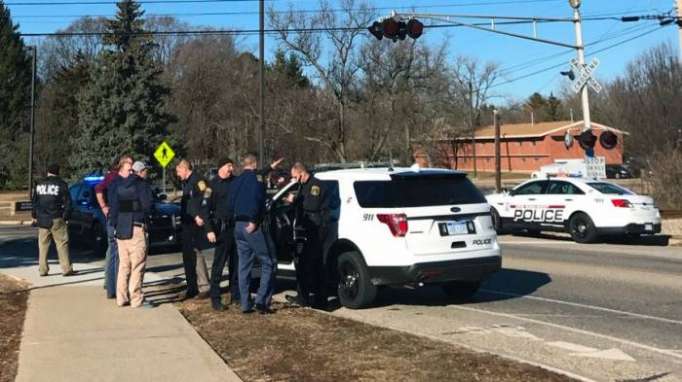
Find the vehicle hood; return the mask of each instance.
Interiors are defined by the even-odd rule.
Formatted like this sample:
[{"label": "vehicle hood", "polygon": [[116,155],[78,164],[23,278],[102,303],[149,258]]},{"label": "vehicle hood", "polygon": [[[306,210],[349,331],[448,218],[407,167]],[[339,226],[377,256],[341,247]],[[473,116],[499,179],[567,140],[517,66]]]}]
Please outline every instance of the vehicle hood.
[{"label": "vehicle hood", "polygon": [[166,202],[156,201],[154,204],[154,213],[160,215],[179,215],[181,210],[180,204],[176,203],[170,203]]}]

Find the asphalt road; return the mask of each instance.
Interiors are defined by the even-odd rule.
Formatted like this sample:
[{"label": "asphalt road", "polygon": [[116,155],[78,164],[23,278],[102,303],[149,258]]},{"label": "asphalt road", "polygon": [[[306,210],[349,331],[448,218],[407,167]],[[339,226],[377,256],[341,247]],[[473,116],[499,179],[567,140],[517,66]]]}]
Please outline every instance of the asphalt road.
[{"label": "asphalt road", "polygon": [[[577,377],[602,381],[682,381],[682,247],[660,246],[658,241],[580,245],[558,237],[535,238],[504,236],[499,238],[503,248],[503,270],[489,280],[471,302],[452,302],[436,287],[426,287],[414,290],[390,288],[380,292],[376,308],[362,310],[336,309],[333,314],[453,343],[568,372]],[[35,264],[34,230],[24,227],[0,227],[0,269],[18,263]],[[180,282],[183,274],[180,254],[155,251],[149,261],[148,270]],[[87,252],[75,250],[74,261],[100,265],[101,260],[90,257]]]}]

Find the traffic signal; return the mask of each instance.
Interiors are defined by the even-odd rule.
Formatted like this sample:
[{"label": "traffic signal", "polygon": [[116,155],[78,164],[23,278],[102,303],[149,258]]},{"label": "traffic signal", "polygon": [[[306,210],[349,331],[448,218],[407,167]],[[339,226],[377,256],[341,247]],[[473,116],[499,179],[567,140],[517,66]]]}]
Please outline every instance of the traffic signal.
[{"label": "traffic signal", "polygon": [[382,40],[383,38],[383,27],[381,22],[375,21],[368,29],[371,34],[378,40]]},{"label": "traffic signal", "polygon": [[375,21],[367,30],[378,40],[382,40],[384,37],[393,41],[401,40],[405,40],[408,36],[413,39],[417,39],[423,34],[424,26],[418,19],[411,19],[407,22],[393,17],[389,17],[380,21]]},{"label": "traffic signal", "polygon": [[602,147],[608,150],[610,150],[616,147],[618,143],[618,138],[616,134],[610,131],[605,131],[600,135],[599,140]]},{"label": "traffic signal", "polygon": [[408,21],[407,26],[407,33],[410,38],[415,39],[419,38],[423,33],[424,27],[423,23],[422,23],[418,20],[413,18]]},{"label": "traffic signal", "polygon": [[582,132],[578,137],[578,141],[582,149],[585,150],[593,149],[597,140],[597,137],[589,130]]}]

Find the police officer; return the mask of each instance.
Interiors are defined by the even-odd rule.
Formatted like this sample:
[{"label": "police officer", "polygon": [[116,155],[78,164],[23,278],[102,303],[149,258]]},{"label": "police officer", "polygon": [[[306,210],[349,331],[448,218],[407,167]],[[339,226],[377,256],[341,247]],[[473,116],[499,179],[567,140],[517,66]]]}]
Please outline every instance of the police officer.
[{"label": "police officer", "polygon": [[199,174],[193,171],[192,166],[187,160],[183,159],[176,165],[176,174],[182,182],[181,216],[182,228],[183,261],[185,270],[187,286],[186,299],[195,297],[204,298],[208,297],[209,287],[209,279],[205,259],[202,252],[210,247],[212,243],[216,243],[216,238],[209,214],[209,207],[212,191],[207,181]]},{"label": "police officer", "polygon": [[63,276],[70,276],[74,274],[70,260],[67,222],[70,216],[71,208],[68,186],[59,176],[60,168],[58,164],[51,164],[48,168],[47,177],[38,183],[34,190],[32,198],[32,216],[39,229],[38,237],[39,251],[39,276],[47,276],[49,269],[47,258],[51,240],[55,241],[59,260]]},{"label": "police officer", "polygon": [[[210,185],[212,191],[211,211],[216,223],[214,227],[218,230],[217,241],[211,271],[211,280],[210,295],[213,309],[220,311],[224,309],[220,295],[220,284],[224,267],[227,261],[229,276],[229,286],[232,304],[239,304],[240,298],[238,279],[238,262],[236,246],[234,235],[234,209],[230,202],[229,194],[231,185],[237,177],[234,174],[234,162],[228,158],[220,159],[217,175],[211,180]],[[261,176],[265,177],[272,171],[277,168],[284,158],[280,158],[258,172]]]},{"label": "police officer", "polygon": [[291,170],[291,177],[300,183],[299,190],[293,202],[295,206],[297,223],[304,229],[306,239],[302,251],[298,254],[296,266],[297,286],[297,297],[286,296],[288,301],[303,306],[312,306],[317,308],[326,309],[327,301],[326,269],[324,263],[324,254],[325,244],[329,231],[331,219],[331,202],[330,192],[320,180],[312,176],[304,164],[296,162]]},{"label": "police officer", "polygon": [[[152,209],[152,192],[149,184],[136,174],[127,173],[123,174],[111,183],[107,192],[107,199],[110,205],[109,218],[114,229],[117,242],[119,261],[116,289],[116,299],[118,307],[130,304],[133,308],[142,306],[144,299],[142,288],[147,252],[147,224],[146,219]],[[138,162],[133,167],[137,166],[138,173],[142,164]]]},{"label": "police officer", "polygon": [[255,301],[255,310],[262,314],[275,313],[270,307],[274,286],[276,271],[276,255],[272,243],[262,229],[262,223],[265,207],[266,192],[263,176],[257,172],[257,160],[255,154],[246,154],[242,160],[243,173],[232,183],[229,199],[234,209],[235,227],[235,238],[237,246],[239,261],[239,286],[241,299],[240,303],[242,313],[252,313],[254,305],[250,297],[250,290],[251,272],[255,257],[259,260],[261,267],[261,275],[259,288]]}]

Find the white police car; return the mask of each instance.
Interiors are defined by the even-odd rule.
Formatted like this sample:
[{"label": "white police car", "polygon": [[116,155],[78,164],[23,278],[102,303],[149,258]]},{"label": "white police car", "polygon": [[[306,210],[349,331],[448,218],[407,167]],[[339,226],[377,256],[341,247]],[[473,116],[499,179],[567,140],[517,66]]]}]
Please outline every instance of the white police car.
[{"label": "white police car", "polygon": [[[329,171],[314,174],[331,191],[334,220],[333,235],[326,248],[325,255],[330,285],[336,289],[341,304],[350,308],[361,308],[373,303],[379,286],[392,285],[415,285],[438,284],[452,297],[465,298],[475,293],[481,282],[501,267],[501,258],[489,206],[480,191],[469,181],[464,173],[446,170],[430,169],[423,170],[376,168]],[[279,273],[293,276],[294,266],[289,245],[293,227],[291,212],[284,202],[284,197],[295,185],[289,184],[274,196],[269,208],[269,226],[278,250]]]},{"label": "white police car", "polygon": [[544,231],[568,232],[575,241],[581,243],[595,242],[600,236],[636,236],[644,234],[655,234],[661,232],[661,223],[660,214],[651,197],[638,195],[627,189],[615,184],[601,180],[594,180],[567,177],[528,181],[507,192],[487,196],[497,233],[523,230],[533,233]]}]

